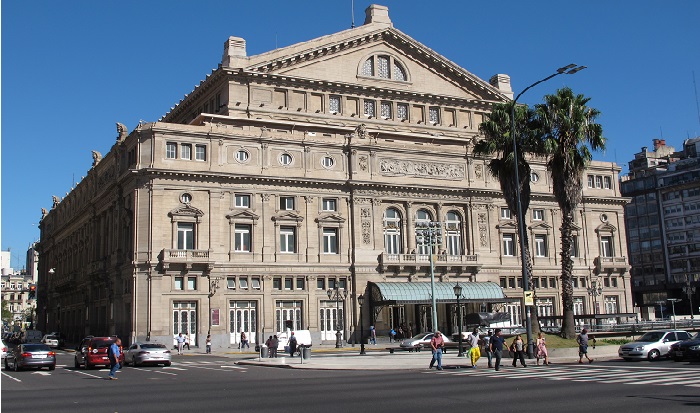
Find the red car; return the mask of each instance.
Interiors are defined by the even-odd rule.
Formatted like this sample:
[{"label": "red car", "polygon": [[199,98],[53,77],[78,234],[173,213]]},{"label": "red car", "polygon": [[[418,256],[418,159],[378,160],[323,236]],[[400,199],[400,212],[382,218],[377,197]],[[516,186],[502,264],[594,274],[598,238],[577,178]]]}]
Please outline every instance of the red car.
[{"label": "red car", "polygon": [[[110,366],[110,361],[108,355],[108,348],[116,341],[117,337],[91,337],[89,336],[82,340],[75,353],[74,364],[75,368],[79,368],[83,365],[86,369],[90,369],[96,366]],[[120,364],[124,364],[124,355],[121,345],[120,348]]]}]

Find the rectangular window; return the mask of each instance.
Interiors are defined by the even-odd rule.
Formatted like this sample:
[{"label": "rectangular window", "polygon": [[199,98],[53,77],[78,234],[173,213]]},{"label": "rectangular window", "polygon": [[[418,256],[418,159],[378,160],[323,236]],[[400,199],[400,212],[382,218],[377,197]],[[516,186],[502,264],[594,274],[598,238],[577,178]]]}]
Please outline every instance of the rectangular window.
[{"label": "rectangular window", "polygon": [[198,161],[206,161],[206,146],[204,145],[196,145],[195,148],[195,159]]},{"label": "rectangular window", "polygon": [[241,290],[247,290],[248,288],[248,279],[244,277],[240,277],[239,280],[239,286]]},{"label": "rectangular window", "polygon": [[273,289],[276,290],[281,290],[281,278],[274,278],[273,281]]},{"label": "rectangular window", "polygon": [[429,107],[429,122],[434,125],[440,123],[440,112],[438,107]]},{"label": "rectangular window", "polygon": [[588,175],[587,178],[587,187],[589,188],[593,188],[594,186],[594,176],[592,175]]},{"label": "rectangular window", "polygon": [[511,212],[509,208],[501,208],[501,219],[511,219]]},{"label": "rectangular window", "polygon": [[177,249],[183,250],[186,249],[194,249],[194,223],[185,223],[181,222],[177,224]]},{"label": "rectangular window", "polygon": [[251,280],[251,284],[253,289],[258,290],[262,289],[261,288],[260,278],[258,277],[253,277]]},{"label": "rectangular window", "polygon": [[546,257],[547,255],[547,248],[546,235],[535,235],[535,255],[538,257]]},{"label": "rectangular window", "polygon": [[506,256],[513,256],[515,255],[514,248],[514,236],[511,234],[504,234],[503,237],[503,255]]},{"label": "rectangular window", "polygon": [[291,278],[285,278],[284,283],[284,289],[287,290],[292,290],[293,283],[293,279]]},{"label": "rectangular window", "polygon": [[500,287],[502,288],[506,288],[507,284],[507,279],[504,277],[500,277]]},{"label": "rectangular window", "polygon": [[299,290],[304,290],[305,286],[305,279],[300,277],[296,279],[296,289]]},{"label": "rectangular window", "polygon": [[215,112],[218,113],[220,112],[222,106],[221,101],[221,94],[219,93],[217,93],[215,99],[216,103],[215,104]]},{"label": "rectangular window", "polygon": [[391,119],[392,117],[392,109],[391,104],[392,103],[383,101],[382,103],[381,101],[380,113],[382,118],[385,119]]},{"label": "rectangular window", "polygon": [[190,160],[192,159],[192,148],[191,144],[181,144],[181,159]]},{"label": "rectangular window", "polygon": [[533,285],[535,289],[539,289],[540,287],[540,279],[535,277],[534,279],[533,277]]},{"label": "rectangular window", "polygon": [[610,286],[610,279],[606,277],[603,279],[604,283],[603,281],[604,287],[605,287],[609,288]]},{"label": "rectangular window", "polygon": [[284,227],[280,227],[280,253],[296,253],[295,235],[296,227]]},{"label": "rectangular window", "polygon": [[612,287],[617,288],[618,286],[618,282],[617,278],[613,278],[611,279]]},{"label": "rectangular window", "polygon": [[250,208],[250,203],[251,199],[250,195],[239,194],[235,194],[235,206],[238,208]]},{"label": "rectangular window", "polygon": [[341,278],[338,282],[339,289],[343,290],[347,288],[347,281],[345,278]]},{"label": "rectangular window", "polygon": [[571,256],[572,258],[580,256],[579,255],[578,236],[573,235],[571,241]]},{"label": "rectangular window", "polygon": [[573,288],[577,288],[579,287],[578,278],[574,278],[576,277],[572,278],[572,286]]},{"label": "rectangular window", "polygon": [[538,221],[543,221],[544,217],[544,210],[542,209],[534,209],[533,212],[533,220]]},{"label": "rectangular window", "polygon": [[240,252],[251,252],[251,226],[244,224],[235,224],[235,251]]},{"label": "rectangular window", "polygon": [[325,278],[320,277],[318,278],[317,279],[317,286],[316,288],[320,290],[325,290]]},{"label": "rectangular window", "polygon": [[599,189],[602,188],[602,176],[597,176],[596,174],[595,179],[595,188]]},{"label": "rectangular window", "polygon": [[613,257],[613,251],[612,247],[613,247],[612,241],[613,241],[611,236],[604,236],[602,237],[601,238],[601,256],[604,257]]},{"label": "rectangular window", "polygon": [[337,203],[336,199],[330,198],[324,198],[322,201],[322,210],[325,211],[337,211]]},{"label": "rectangular window", "polygon": [[367,117],[376,117],[376,110],[375,101],[369,100],[364,100],[364,115]]},{"label": "rectangular window", "polygon": [[232,276],[228,277],[227,278],[227,289],[230,289],[235,290],[236,288],[236,278]]},{"label": "rectangular window", "polygon": [[328,288],[331,289],[335,289],[336,283],[336,279],[332,278],[328,279]]},{"label": "rectangular window", "polygon": [[408,116],[409,112],[408,109],[408,105],[404,103],[401,103],[397,104],[397,119],[402,120],[408,120]]},{"label": "rectangular window", "polygon": [[338,254],[338,236],[336,228],[323,228],[323,250],[324,254]]},{"label": "rectangular window", "polygon": [[196,282],[197,278],[195,277],[188,277],[187,282],[187,289],[190,290],[196,290]]},{"label": "rectangular window", "polygon": [[175,282],[174,289],[177,290],[184,290],[184,277],[175,277]]},{"label": "rectangular window", "polygon": [[294,197],[280,197],[280,210],[294,210]]},{"label": "rectangular window", "polygon": [[177,144],[172,142],[168,142],[167,144],[166,142],[166,158],[169,159],[176,159],[177,155]]},{"label": "rectangular window", "polygon": [[329,112],[333,114],[340,113],[341,113],[341,100],[340,96],[335,95],[331,95],[329,98]]},{"label": "rectangular window", "polygon": [[611,183],[611,177],[607,176],[604,176],[603,179],[603,188],[606,189],[611,189],[612,184]]},{"label": "rectangular window", "polygon": [[557,281],[556,277],[550,277],[549,280],[549,284],[550,288],[557,288]]}]

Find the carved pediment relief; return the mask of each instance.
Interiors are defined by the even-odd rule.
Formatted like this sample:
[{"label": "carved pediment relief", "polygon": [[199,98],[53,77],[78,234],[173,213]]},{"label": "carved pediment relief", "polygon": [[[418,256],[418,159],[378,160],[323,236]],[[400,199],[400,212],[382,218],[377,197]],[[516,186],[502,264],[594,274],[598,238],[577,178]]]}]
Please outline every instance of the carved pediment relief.
[{"label": "carved pediment relief", "polygon": [[617,229],[616,227],[607,222],[605,222],[598,226],[595,230],[598,233],[612,233],[618,230]]},{"label": "carved pediment relief", "polygon": [[546,223],[542,222],[539,222],[539,223],[531,225],[530,228],[531,230],[536,231],[548,231],[552,229],[552,227]]},{"label": "carved pediment relief", "polygon": [[331,223],[340,224],[345,223],[346,219],[345,219],[340,216],[336,214],[324,214],[316,218],[316,222],[321,223]]},{"label": "carved pediment relief", "polygon": [[227,214],[226,216],[229,221],[244,220],[258,220],[260,216],[256,214],[249,210],[243,210],[241,211],[237,211]]},{"label": "carved pediment relief", "polygon": [[293,212],[290,212],[286,211],[272,217],[272,220],[276,222],[290,222],[301,223],[304,219],[303,217]]},{"label": "carved pediment relief", "polygon": [[496,227],[497,229],[512,230],[517,230],[517,226],[515,223],[515,222],[510,221],[502,224],[498,224]]},{"label": "carved pediment relief", "polygon": [[199,217],[204,215],[203,211],[189,204],[184,204],[170,211],[169,214],[170,217],[178,216]]}]

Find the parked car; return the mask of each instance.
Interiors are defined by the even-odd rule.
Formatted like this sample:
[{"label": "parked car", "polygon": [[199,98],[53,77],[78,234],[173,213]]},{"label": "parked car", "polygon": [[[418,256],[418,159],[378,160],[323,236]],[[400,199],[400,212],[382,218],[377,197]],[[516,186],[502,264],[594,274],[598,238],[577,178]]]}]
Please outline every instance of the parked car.
[{"label": "parked car", "polygon": [[4,341],[2,340],[0,340],[0,351],[1,359],[5,359],[8,352],[8,348]]},{"label": "parked car", "polygon": [[[87,369],[93,368],[96,366],[110,366],[110,361],[108,355],[108,348],[116,341],[116,337],[93,337],[89,336],[82,340],[75,352],[74,365],[76,369],[83,365]],[[120,359],[120,363],[123,363],[124,359],[123,351],[121,351]]]},{"label": "parked car", "polygon": [[643,359],[647,359],[651,361],[670,356],[670,349],[672,345],[680,341],[690,339],[690,334],[685,331],[679,330],[657,330],[647,332],[634,342],[625,344],[619,347],[618,351],[618,355],[625,360]]},{"label": "parked car", "polygon": [[676,343],[671,346],[671,356],[674,361],[693,360],[700,360],[700,333],[696,333],[696,335],[690,339]]},{"label": "parked car", "polygon": [[129,347],[124,356],[124,364],[128,366],[130,364],[137,366],[148,364],[164,364],[166,367],[171,365],[171,352],[165,345],[157,343],[146,343],[136,342]]},{"label": "parked car", "polygon": [[[415,350],[420,351],[424,347],[429,347],[432,339],[435,333],[429,332],[424,332],[414,336],[410,338],[405,339],[400,342],[400,347],[406,350]],[[445,343],[452,343],[452,340],[448,336],[443,335],[443,339]]]},{"label": "parked car", "polygon": [[36,368],[46,367],[50,370],[54,370],[56,365],[56,354],[47,346],[43,344],[21,344],[8,353],[5,359],[5,370],[14,369],[15,372],[25,368],[32,367],[38,367]]},{"label": "parked car", "polygon": [[59,346],[59,341],[57,337],[52,335],[44,335],[44,336],[41,341],[44,344],[52,348],[58,348]]}]

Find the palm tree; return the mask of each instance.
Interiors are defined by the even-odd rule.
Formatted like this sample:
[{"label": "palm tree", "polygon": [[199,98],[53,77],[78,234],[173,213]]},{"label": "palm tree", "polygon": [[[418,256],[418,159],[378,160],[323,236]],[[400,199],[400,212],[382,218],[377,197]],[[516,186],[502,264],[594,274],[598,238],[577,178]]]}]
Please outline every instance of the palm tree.
[{"label": "palm tree", "polygon": [[[498,104],[479,127],[479,131],[483,134],[484,138],[476,142],[474,148],[474,155],[492,158],[487,165],[489,172],[498,179],[511,215],[517,217],[517,192],[516,185],[520,186],[522,212],[524,217],[529,207],[531,191],[530,187],[531,169],[525,155],[543,155],[541,141],[535,134],[538,129],[535,124],[534,111],[526,106],[516,106],[515,117],[516,130],[518,135],[518,170],[519,184],[516,180],[510,117],[512,104]],[[532,262],[527,233],[523,233],[523,238],[525,249],[520,252],[526,255],[526,270],[529,276],[529,291],[535,291],[532,275]],[[540,327],[536,312],[532,312],[531,321],[533,334],[539,333]]]},{"label": "palm tree", "polygon": [[572,239],[572,231],[574,223],[574,213],[582,198],[583,174],[592,157],[591,150],[604,150],[606,141],[603,135],[602,126],[595,121],[601,112],[586,105],[590,99],[580,94],[576,96],[571,89],[567,87],[559,90],[556,94],[545,96],[545,103],[536,105],[537,117],[541,123],[545,150],[548,155],[548,168],[552,176],[554,195],[562,213],[561,238],[561,259],[562,271],[561,275],[563,312],[562,337],[572,339],[575,335],[572,276],[573,270],[573,261],[571,257]]}]

